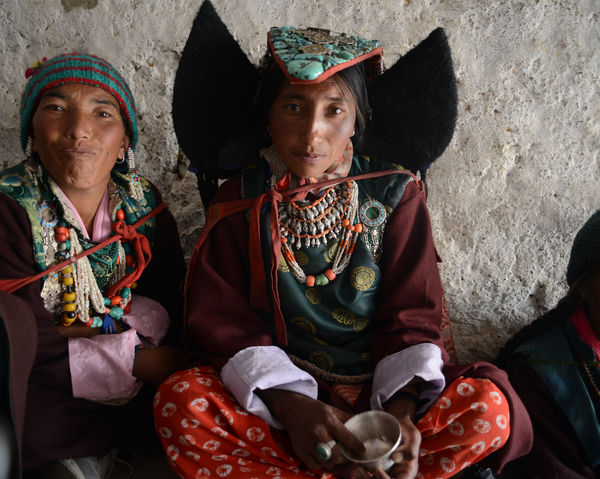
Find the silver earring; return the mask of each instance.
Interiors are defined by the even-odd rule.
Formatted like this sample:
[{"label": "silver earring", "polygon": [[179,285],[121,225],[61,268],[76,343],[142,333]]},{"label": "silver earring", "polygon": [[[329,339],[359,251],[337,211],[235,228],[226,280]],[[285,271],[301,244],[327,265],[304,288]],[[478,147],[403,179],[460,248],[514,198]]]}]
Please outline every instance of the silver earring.
[{"label": "silver earring", "polygon": [[130,196],[134,199],[139,202],[144,198],[143,190],[138,176],[135,167],[135,162],[131,145],[128,145],[126,155],[127,157],[130,176],[129,183],[129,188]]},{"label": "silver earring", "polygon": [[355,130],[353,130],[353,132],[351,136],[352,138],[355,134]]},{"label": "silver earring", "polygon": [[[38,176],[41,181],[42,170],[41,166],[36,164],[32,157],[32,138],[28,137],[25,154],[26,154],[27,163],[25,164],[26,170],[32,182],[33,186],[38,186]],[[38,169],[34,169],[36,165]]]},{"label": "silver earring", "polygon": [[120,164],[124,163],[125,159],[126,158],[117,158],[116,163],[116,164]]},{"label": "silver earring", "polygon": [[268,126],[266,126],[266,129],[270,136],[271,136],[271,134],[270,130]]}]

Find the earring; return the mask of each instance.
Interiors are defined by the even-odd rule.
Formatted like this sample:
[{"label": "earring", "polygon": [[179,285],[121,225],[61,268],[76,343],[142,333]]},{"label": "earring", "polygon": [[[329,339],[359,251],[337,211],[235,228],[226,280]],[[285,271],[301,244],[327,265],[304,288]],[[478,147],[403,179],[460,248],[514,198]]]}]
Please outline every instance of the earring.
[{"label": "earring", "polygon": [[125,160],[125,158],[117,158],[116,163],[117,164],[122,164]]},{"label": "earring", "polygon": [[267,124],[266,129],[270,136],[271,136],[271,133],[268,125]]},{"label": "earring", "polygon": [[128,145],[127,151],[126,153],[130,175],[129,184],[129,188],[130,196],[134,199],[139,202],[144,198],[143,192],[139,178],[135,169],[135,162],[131,145]]},{"label": "earring", "polygon": [[353,130],[353,132],[351,136],[352,138],[355,134],[355,130]]},{"label": "earring", "polygon": [[[33,186],[38,186],[38,176],[40,181],[41,181],[42,170],[41,166],[36,164],[32,157],[32,138],[28,137],[25,151],[27,163],[25,164],[26,170],[32,182]],[[36,165],[38,167],[34,169]]]}]

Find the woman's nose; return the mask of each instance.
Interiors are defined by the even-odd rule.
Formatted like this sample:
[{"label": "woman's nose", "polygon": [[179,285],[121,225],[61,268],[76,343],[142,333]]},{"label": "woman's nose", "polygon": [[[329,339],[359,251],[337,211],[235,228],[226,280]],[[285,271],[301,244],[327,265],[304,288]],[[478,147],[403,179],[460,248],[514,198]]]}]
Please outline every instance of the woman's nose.
[{"label": "woman's nose", "polygon": [[66,134],[69,138],[80,139],[90,138],[91,134],[91,120],[85,112],[75,109],[69,113]]},{"label": "woman's nose", "polygon": [[307,115],[304,127],[303,138],[304,142],[310,145],[318,144],[322,139],[325,125],[321,116],[315,113],[310,113],[312,114]]}]

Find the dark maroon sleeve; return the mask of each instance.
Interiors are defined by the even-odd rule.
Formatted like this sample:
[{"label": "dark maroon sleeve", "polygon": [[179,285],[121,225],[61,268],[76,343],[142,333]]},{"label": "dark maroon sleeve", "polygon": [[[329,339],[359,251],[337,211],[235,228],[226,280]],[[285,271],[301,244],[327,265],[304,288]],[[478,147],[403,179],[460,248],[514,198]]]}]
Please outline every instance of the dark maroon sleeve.
[{"label": "dark maroon sleeve", "polygon": [[511,383],[522,399],[529,413],[533,425],[534,437],[533,446],[530,453],[508,464],[505,469],[506,477],[517,479],[528,479],[533,477],[548,478],[555,477],[563,479],[593,479],[597,477],[592,469],[579,440],[572,426],[536,373],[529,365],[521,365],[511,369],[509,375]]},{"label": "dark maroon sleeve", "polygon": [[[187,294],[186,333],[186,345],[189,352],[205,353],[211,364],[219,370],[223,367],[227,360],[241,350],[251,346],[264,346],[272,344],[271,335],[265,322],[249,304],[249,225],[243,212],[223,219],[215,225],[197,254]],[[223,184],[219,189],[212,204],[240,199],[241,180],[239,176]]]},{"label": "dark maroon sleeve", "polygon": [[441,333],[442,303],[441,283],[437,263],[437,256],[433,241],[429,216],[423,195],[413,181],[407,184],[404,196],[394,211],[385,229],[383,245],[383,253],[379,264],[383,280],[380,295],[380,301],[375,315],[376,329],[371,341],[373,356],[375,363],[386,357],[409,347],[427,342],[437,345],[442,351],[444,362],[448,361],[448,356],[444,349]]},{"label": "dark maroon sleeve", "polygon": [[[133,294],[138,294],[156,301],[168,311],[171,324],[169,331],[162,344],[168,345],[183,349],[183,284],[186,271],[186,267],[180,242],[177,225],[173,216],[166,208],[156,216],[156,231],[151,260],[138,281],[138,287]],[[162,198],[158,190],[152,185],[155,193],[157,206],[162,202]]]}]

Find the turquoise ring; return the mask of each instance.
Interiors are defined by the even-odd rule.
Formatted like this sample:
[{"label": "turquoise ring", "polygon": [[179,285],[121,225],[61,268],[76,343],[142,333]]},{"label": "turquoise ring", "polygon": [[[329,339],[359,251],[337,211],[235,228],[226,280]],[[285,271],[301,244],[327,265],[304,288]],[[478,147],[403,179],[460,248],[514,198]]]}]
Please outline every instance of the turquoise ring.
[{"label": "turquoise ring", "polygon": [[324,460],[328,460],[331,458],[332,454],[332,448],[335,446],[336,442],[335,440],[332,440],[326,443],[320,442],[316,445],[316,450],[319,457]]}]

